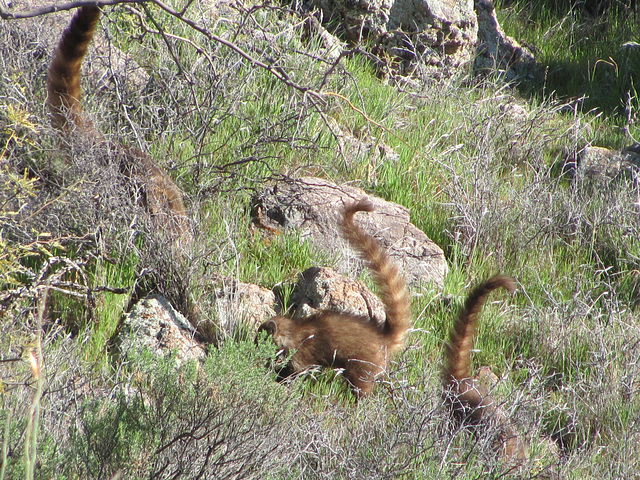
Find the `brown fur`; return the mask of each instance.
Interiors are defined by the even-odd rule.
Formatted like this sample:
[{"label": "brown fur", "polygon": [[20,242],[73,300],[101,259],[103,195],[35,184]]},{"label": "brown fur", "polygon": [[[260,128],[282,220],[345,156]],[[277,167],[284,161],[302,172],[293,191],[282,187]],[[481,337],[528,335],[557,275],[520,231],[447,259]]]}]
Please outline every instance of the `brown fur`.
[{"label": "brown fur", "polygon": [[166,173],[146,154],[138,149],[108,142],[94,129],[90,121],[82,115],[80,73],[82,61],[92,40],[101,13],[100,8],[94,5],[80,7],[63,34],[53,56],[49,69],[47,81],[48,93],[47,103],[52,116],[52,125],[71,140],[76,136],[82,136],[90,139],[92,143],[103,145],[114,154],[123,175],[134,180],[142,187],[144,205],[151,217],[153,224],[159,232],[167,233],[178,244],[191,243],[191,236],[181,191]]},{"label": "brown fur", "polygon": [[340,226],[343,235],[367,262],[379,289],[379,294],[386,308],[386,320],[381,325],[369,318],[339,312],[323,311],[302,319],[295,319],[285,316],[276,316],[260,326],[259,330],[271,335],[274,342],[285,353],[293,351],[289,364],[279,371],[279,378],[282,379],[316,365],[343,370],[343,374],[357,397],[361,397],[371,392],[375,378],[385,371],[390,356],[403,347],[406,333],[410,325],[410,301],[404,280],[400,276],[397,268],[375,240],[353,222],[354,213],[361,211],[372,211],[372,205],[365,200],[346,206]]},{"label": "brown fur", "polygon": [[492,427],[497,429],[496,447],[503,457],[521,460],[525,458],[525,444],[518,436],[515,429],[510,423],[505,413],[490,395],[488,389],[473,380],[471,369],[471,351],[477,328],[478,314],[485,301],[488,294],[495,289],[502,287],[511,292],[515,289],[514,281],[510,277],[499,275],[493,277],[474,288],[469,295],[459,315],[450,331],[449,340],[445,345],[444,353],[443,381],[445,388],[445,401],[452,411],[454,418],[458,423],[471,425],[478,434],[478,426]]}]

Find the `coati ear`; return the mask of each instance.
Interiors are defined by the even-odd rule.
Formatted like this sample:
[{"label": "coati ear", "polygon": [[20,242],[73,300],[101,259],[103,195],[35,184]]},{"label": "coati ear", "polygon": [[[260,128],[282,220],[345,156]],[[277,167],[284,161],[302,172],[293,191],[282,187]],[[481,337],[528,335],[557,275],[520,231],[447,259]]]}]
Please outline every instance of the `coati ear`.
[{"label": "coati ear", "polygon": [[268,320],[270,321],[265,322],[259,327],[258,332],[258,333],[262,332],[266,332],[268,336],[269,335],[274,335],[277,331],[277,323],[272,320]]},{"label": "coati ear", "polygon": [[272,321],[268,321],[266,325],[266,330],[269,336],[270,335],[274,335],[276,334],[278,329],[277,324],[276,322],[271,320]]},{"label": "coati ear", "polygon": [[261,340],[265,340],[267,337],[272,336],[277,332],[277,325],[275,321],[269,319],[269,321],[262,323],[258,329],[254,341],[257,346]]}]

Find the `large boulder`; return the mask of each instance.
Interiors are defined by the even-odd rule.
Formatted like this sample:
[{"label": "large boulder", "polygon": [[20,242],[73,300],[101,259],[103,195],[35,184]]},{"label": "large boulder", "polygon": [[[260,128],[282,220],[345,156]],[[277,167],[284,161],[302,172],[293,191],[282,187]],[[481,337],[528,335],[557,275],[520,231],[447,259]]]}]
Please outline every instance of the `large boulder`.
[{"label": "large boulder", "polygon": [[411,223],[407,209],[399,205],[368,194],[358,188],[348,185],[339,185],[314,177],[305,177],[300,179],[274,182],[254,198],[251,212],[254,225],[270,232],[289,230],[298,231],[302,240],[308,240],[315,247],[331,255],[337,255],[337,271],[351,276],[362,270],[363,265],[355,253],[341,237],[337,224],[345,204],[365,198],[372,203],[374,212],[357,214],[356,220],[368,233],[376,237],[382,246],[399,266],[407,281],[415,285],[431,283],[441,288],[448,268],[442,249]]},{"label": "large boulder", "polygon": [[426,66],[437,69],[456,68],[470,61],[473,56],[477,34],[477,25],[472,0],[359,0],[311,0],[311,5],[321,11],[324,23],[338,22],[347,39],[354,44],[366,38],[373,39],[373,44],[401,62],[396,66],[401,73],[407,73],[418,59]]}]

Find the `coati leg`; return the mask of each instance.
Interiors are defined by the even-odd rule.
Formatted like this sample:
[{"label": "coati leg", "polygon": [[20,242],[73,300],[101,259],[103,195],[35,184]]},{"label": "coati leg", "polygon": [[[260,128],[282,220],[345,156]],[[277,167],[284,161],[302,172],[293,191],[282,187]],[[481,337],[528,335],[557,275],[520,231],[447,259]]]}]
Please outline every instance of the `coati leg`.
[{"label": "coati leg", "polygon": [[511,292],[515,290],[515,283],[510,277],[499,275],[493,277],[474,288],[467,298],[464,305],[449,334],[449,339],[444,348],[443,380],[445,391],[444,396],[445,402],[451,410],[454,418],[458,423],[471,425],[477,435],[481,426],[498,429],[496,447],[502,457],[524,460],[526,456],[525,445],[508,419],[505,413],[490,395],[488,389],[478,384],[472,379],[471,364],[471,351],[477,329],[478,314],[485,301],[488,294],[495,289],[502,287]]},{"label": "coati leg", "polygon": [[357,398],[364,396],[371,392],[376,377],[387,368],[388,358],[403,347],[406,334],[410,324],[410,301],[406,286],[395,265],[375,239],[353,222],[355,213],[372,211],[372,206],[367,200],[346,205],[339,226],[344,236],[366,262],[378,287],[380,297],[385,306],[386,316],[385,322],[381,325],[365,317],[333,311],[322,311],[308,317],[297,319],[286,316],[276,316],[261,325],[259,330],[269,334],[277,347],[285,352],[294,351],[288,365],[279,371],[279,377],[300,372],[313,365],[342,369],[345,377]]}]

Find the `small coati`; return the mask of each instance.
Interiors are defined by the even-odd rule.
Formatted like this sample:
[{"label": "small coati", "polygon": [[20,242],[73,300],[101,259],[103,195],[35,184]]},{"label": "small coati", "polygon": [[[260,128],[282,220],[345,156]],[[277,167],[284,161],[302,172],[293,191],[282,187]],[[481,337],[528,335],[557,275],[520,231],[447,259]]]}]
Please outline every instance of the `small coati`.
[{"label": "small coati", "polygon": [[449,332],[449,339],[444,348],[444,357],[443,376],[445,404],[450,408],[456,422],[472,426],[476,436],[482,427],[497,430],[495,446],[502,457],[525,460],[525,444],[519,437],[504,412],[490,395],[488,389],[480,385],[472,378],[471,365],[471,351],[477,329],[478,314],[485,301],[488,294],[495,289],[502,287],[511,292],[515,290],[515,283],[511,277],[497,275],[482,283],[473,289],[467,298],[462,309]]},{"label": "small coati", "polygon": [[70,140],[77,136],[87,139],[93,144],[105,146],[117,160],[119,169],[123,176],[131,180],[140,191],[143,205],[150,215],[153,225],[157,232],[167,235],[177,244],[191,243],[191,234],[181,191],[166,173],[145,153],[135,148],[106,141],[100,133],[96,131],[89,120],[82,115],[80,73],[82,61],[92,40],[101,12],[97,5],[86,5],[79,9],[64,32],[56,49],[49,67],[47,81],[48,94],[47,103],[52,119],[52,125]]},{"label": "small coati", "polygon": [[267,333],[285,356],[294,351],[288,364],[278,371],[279,381],[312,366],[321,366],[343,370],[343,375],[349,383],[357,399],[372,391],[375,378],[385,371],[390,356],[404,346],[405,337],[410,325],[410,301],[406,285],[396,266],[375,239],[354,223],[353,216],[358,212],[370,212],[374,208],[368,201],[363,200],[346,206],[340,224],[341,233],[368,264],[379,290],[379,295],[385,306],[386,320],[381,325],[367,317],[332,311],[323,311],[304,318],[295,319],[285,316],[276,316],[262,324],[258,331]]}]

